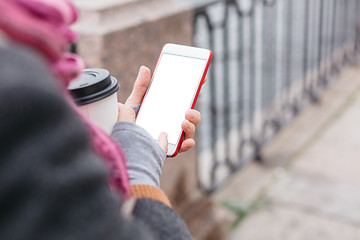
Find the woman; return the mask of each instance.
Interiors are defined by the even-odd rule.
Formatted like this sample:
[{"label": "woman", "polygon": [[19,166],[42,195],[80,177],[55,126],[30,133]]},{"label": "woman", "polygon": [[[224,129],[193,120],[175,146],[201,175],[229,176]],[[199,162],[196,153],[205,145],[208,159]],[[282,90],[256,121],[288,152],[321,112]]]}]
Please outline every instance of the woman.
[{"label": "woman", "polygon": [[[126,103],[119,106],[119,121],[114,128],[111,139],[78,112],[66,90],[68,83],[80,73],[83,65],[81,59],[67,52],[70,43],[75,40],[76,35],[67,27],[78,18],[74,7],[66,0],[0,0],[0,183],[0,239],[163,239],[192,239],[183,221],[171,208],[168,199],[158,186],[167,145],[166,134],[161,135],[158,142],[153,141],[147,132],[134,124],[135,114],[133,108],[141,102],[150,81],[150,71],[145,67],[141,67],[132,92]],[[195,143],[192,137],[200,120],[200,113],[194,110],[189,110],[182,125],[186,138],[181,147],[182,152],[190,149]]]}]

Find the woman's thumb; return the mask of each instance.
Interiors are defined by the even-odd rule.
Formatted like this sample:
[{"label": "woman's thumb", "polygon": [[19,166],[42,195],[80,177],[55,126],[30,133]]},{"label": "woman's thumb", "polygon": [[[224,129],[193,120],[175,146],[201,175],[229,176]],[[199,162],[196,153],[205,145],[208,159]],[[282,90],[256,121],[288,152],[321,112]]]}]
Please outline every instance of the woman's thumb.
[{"label": "woman's thumb", "polygon": [[166,154],[168,150],[168,144],[167,133],[163,132],[159,135],[158,142],[160,146],[165,152]]}]

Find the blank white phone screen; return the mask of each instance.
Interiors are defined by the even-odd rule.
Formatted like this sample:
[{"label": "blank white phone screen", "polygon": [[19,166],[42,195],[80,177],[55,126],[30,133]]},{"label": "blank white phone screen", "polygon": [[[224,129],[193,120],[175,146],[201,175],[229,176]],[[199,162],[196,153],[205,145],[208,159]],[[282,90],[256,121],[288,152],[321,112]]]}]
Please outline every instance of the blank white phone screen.
[{"label": "blank white phone screen", "polygon": [[190,107],[198,86],[201,80],[202,74],[206,66],[206,60],[164,53],[163,53],[160,59],[148,92],[144,100],[135,123],[147,130],[154,139],[158,139],[161,132],[166,132],[168,135],[168,142],[175,145],[182,131],[181,124],[185,117],[185,113]]}]

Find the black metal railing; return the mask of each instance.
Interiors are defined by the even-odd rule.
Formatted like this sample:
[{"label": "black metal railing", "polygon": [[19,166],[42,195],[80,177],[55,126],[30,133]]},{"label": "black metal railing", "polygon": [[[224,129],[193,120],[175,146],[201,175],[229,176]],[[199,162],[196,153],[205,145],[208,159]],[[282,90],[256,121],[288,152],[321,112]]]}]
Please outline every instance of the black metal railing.
[{"label": "black metal railing", "polygon": [[356,55],[359,45],[359,30],[360,0],[250,0],[228,0],[224,1],[211,1],[195,10],[195,44],[213,50],[214,57],[207,81],[200,96],[198,106],[203,116],[202,124],[199,128],[198,161],[198,169],[201,186],[207,191],[213,191],[233,173],[249,160],[261,157],[259,153],[264,144],[270,139],[308,103],[317,101],[321,92],[340,70],[343,66],[352,62]]}]

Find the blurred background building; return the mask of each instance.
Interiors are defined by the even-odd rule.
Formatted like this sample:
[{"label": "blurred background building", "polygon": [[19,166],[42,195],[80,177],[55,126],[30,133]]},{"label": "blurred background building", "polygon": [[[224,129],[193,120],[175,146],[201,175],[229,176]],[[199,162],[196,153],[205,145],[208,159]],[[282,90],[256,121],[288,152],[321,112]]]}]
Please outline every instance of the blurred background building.
[{"label": "blurred background building", "polygon": [[[256,235],[263,227],[255,224],[266,224],[277,216],[278,212],[268,212],[259,220],[253,220],[229,235],[229,227],[234,220],[239,222],[257,207],[258,200],[264,198],[277,201],[282,196],[281,184],[286,184],[276,178],[287,171],[290,160],[300,156],[305,148],[332,118],[341,108],[341,103],[353,95],[352,90],[359,87],[356,69],[356,59],[359,43],[360,0],[147,0],[73,0],[81,14],[81,19],[73,28],[81,35],[73,49],[85,59],[87,67],[107,68],[120,84],[119,100],[124,101],[130,92],[139,67],[145,65],[153,69],[162,47],[167,42],[210,48],[214,53],[214,58],[196,108],[202,112],[202,122],[198,129],[196,149],[172,159],[167,160],[162,180],[162,187],[170,197],[175,209],[182,215],[196,239],[265,239],[288,239],[321,238],[317,231],[310,231],[309,235],[285,235],[289,228],[280,217],[279,230]],[[339,217],[353,225],[360,226],[360,193],[359,194],[355,218]],[[290,185],[302,187],[313,182],[306,177],[302,186],[296,179]],[[217,202],[235,200],[224,204],[231,212],[227,213]],[[335,90],[342,87],[340,81],[352,87],[339,92]],[[290,197],[290,204],[300,205],[308,209],[313,209],[304,203],[292,202]],[[235,202],[248,202],[247,207],[243,208]],[[299,232],[303,224],[295,221]],[[295,192],[292,196],[297,199],[303,197]],[[320,226],[319,230],[332,239]],[[330,211],[336,218],[338,212]],[[334,146],[325,144],[324,149]],[[314,209],[322,214],[315,204]],[[303,127],[293,126],[296,122]],[[254,228],[255,234],[248,230]],[[321,196],[318,205],[322,205]]]}]

